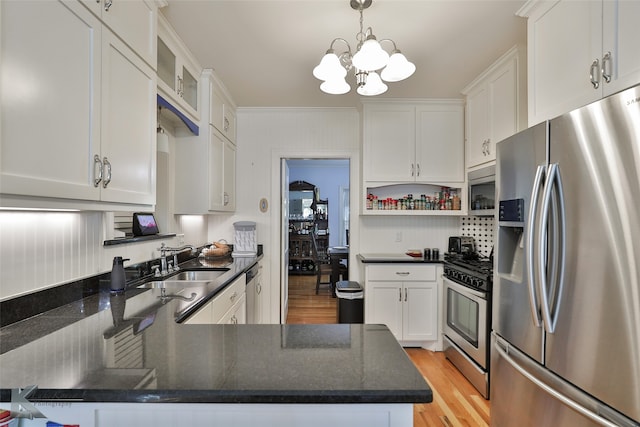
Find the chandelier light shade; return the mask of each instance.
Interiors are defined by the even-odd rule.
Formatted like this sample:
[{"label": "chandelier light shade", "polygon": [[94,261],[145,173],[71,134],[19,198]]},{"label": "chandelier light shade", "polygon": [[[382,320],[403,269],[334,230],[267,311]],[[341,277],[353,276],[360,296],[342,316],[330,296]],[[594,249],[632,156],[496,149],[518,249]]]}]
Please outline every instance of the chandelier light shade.
[{"label": "chandelier light shade", "polygon": [[396,50],[391,56],[387,65],[382,71],[381,76],[383,80],[390,82],[395,82],[403,80],[409,77],[414,73],[416,68],[414,64],[408,61],[404,55],[401,52]]},{"label": "chandelier light shade", "polygon": [[313,75],[320,80],[326,81],[329,80],[334,80],[340,78],[345,79],[348,70],[341,66],[338,56],[331,50],[329,50],[322,59],[319,65],[314,68]]},{"label": "chandelier light shade", "polygon": [[[345,39],[335,38],[321,61],[313,70],[313,76],[322,81],[320,88],[323,92],[331,94],[343,94],[349,92],[351,88],[346,79],[347,73],[353,69],[357,85],[357,93],[364,96],[374,96],[387,92],[388,86],[382,81],[395,82],[403,80],[411,76],[415,71],[416,67],[397,48],[394,41],[390,39],[377,40],[370,26],[363,32],[363,10],[371,6],[372,0],[350,0],[351,7],[360,12],[360,30],[356,37],[358,42],[356,52],[352,54],[351,47]],[[334,44],[339,41],[346,45],[347,50],[337,55],[334,50]],[[392,44],[393,48],[391,55],[381,47],[383,42],[388,42]]]},{"label": "chandelier light shade", "polygon": [[378,74],[374,71],[368,73],[366,80],[366,83],[362,86],[358,86],[357,93],[364,96],[372,96],[379,95],[387,91],[388,87],[382,80]]},{"label": "chandelier light shade", "polygon": [[367,39],[353,57],[352,62],[353,66],[359,69],[370,71],[378,70],[386,66],[389,60],[389,54],[383,49],[374,36],[369,36]]},{"label": "chandelier light shade", "polygon": [[320,86],[320,89],[325,93],[337,95],[344,94],[350,91],[351,87],[346,81],[344,77],[336,79],[324,81]]}]

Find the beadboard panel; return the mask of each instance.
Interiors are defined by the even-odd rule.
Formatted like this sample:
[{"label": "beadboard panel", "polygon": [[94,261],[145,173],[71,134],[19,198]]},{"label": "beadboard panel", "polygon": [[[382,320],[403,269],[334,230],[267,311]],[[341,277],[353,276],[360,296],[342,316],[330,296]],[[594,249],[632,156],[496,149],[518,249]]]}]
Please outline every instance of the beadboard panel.
[{"label": "beadboard panel", "polygon": [[441,257],[447,249],[449,236],[460,235],[460,217],[426,216],[388,216],[362,216],[360,231],[360,253],[402,253],[410,249],[439,248]]},{"label": "beadboard panel", "polygon": [[0,212],[0,299],[15,296],[70,280],[96,274],[99,263],[99,253],[101,230],[101,213],[39,212]]},{"label": "beadboard panel", "polygon": [[[113,257],[118,256],[130,259],[130,263],[145,261],[159,256],[160,241],[143,242],[125,245],[103,246],[104,235],[103,212],[34,212],[10,211],[0,213],[0,300],[4,300],[61,284],[107,272],[111,269]],[[180,237],[166,240],[167,245],[174,246]]]}]

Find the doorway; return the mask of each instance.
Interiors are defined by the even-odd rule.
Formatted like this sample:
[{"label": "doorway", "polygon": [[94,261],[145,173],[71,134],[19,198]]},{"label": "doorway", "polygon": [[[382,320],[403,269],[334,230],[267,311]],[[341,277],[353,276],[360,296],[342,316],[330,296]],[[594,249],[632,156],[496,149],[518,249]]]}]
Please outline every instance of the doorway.
[{"label": "doorway", "polygon": [[[283,293],[287,299],[284,304],[289,310],[282,322],[289,323],[335,323],[335,310],[336,302],[329,285],[331,277],[327,272],[328,260],[326,248],[348,246],[348,240],[350,219],[349,200],[350,178],[350,159],[327,158],[301,159],[286,159],[282,166],[287,170],[288,183],[303,183],[312,185],[316,190],[314,205],[314,221],[304,222],[299,221],[297,205],[305,206],[305,201],[295,200],[297,191],[283,192],[282,209],[289,209],[288,214],[290,218],[287,228],[290,233],[282,261],[287,263],[288,275]],[[321,264],[325,266],[323,275],[318,276]]]}]

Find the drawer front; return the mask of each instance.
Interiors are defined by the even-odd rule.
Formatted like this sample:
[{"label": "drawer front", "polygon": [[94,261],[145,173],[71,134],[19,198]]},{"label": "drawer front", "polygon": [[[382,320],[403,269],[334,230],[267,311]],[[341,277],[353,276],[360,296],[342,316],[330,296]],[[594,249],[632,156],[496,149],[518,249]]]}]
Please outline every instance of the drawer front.
[{"label": "drawer front", "polygon": [[375,264],[373,265],[367,265],[365,272],[367,281],[436,281],[436,265],[432,264],[415,265],[411,264]]},{"label": "drawer front", "polygon": [[245,294],[246,280],[246,275],[243,275],[230,284],[218,295],[213,299],[213,312],[214,324]]}]

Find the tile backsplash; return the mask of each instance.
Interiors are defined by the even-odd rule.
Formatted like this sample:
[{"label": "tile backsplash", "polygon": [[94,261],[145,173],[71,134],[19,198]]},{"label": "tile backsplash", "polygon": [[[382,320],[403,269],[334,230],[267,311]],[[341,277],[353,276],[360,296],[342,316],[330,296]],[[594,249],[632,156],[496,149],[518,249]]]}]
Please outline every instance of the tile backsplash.
[{"label": "tile backsplash", "polygon": [[489,256],[493,247],[495,235],[494,217],[489,217],[467,216],[460,219],[461,229],[461,235],[473,237],[475,240],[477,252],[482,255]]}]

